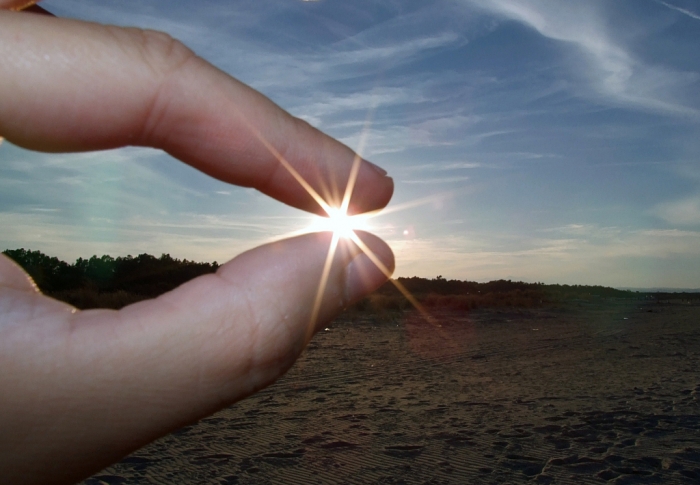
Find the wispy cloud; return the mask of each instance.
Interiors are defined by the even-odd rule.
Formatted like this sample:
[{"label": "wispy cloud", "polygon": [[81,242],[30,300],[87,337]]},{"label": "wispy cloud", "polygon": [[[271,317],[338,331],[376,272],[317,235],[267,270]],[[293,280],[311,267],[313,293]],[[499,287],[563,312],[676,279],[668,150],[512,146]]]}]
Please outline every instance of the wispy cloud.
[{"label": "wispy cloud", "polygon": [[[697,287],[697,275],[700,270],[700,231],[642,230],[617,227],[599,227],[593,224],[572,224],[558,228],[553,228],[551,238],[522,238],[515,246],[509,234],[482,233],[402,240],[398,238],[392,241],[397,260],[397,274],[408,276],[415,274],[435,275],[440,274],[449,278],[464,278],[466,274],[470,280],[484,281],[502,278],[530,279],[537,274],[537,280],[554,283],[603,284],[613,286],[624,286],[632,274],[638,282],[656,287],[658,281],[664,286]],[[659,272],[656,265],[640,268],[639,261],[668,261],[673,259],[685,262],[683,271]]]},{"label": "wispy cloud", "polygon": [[[438,141],[429,139],[416,133],[412,127],[398,124],[392,124],[378,125],[374,124],[371,128],[366,139],[365,147],[362,154],[371,158],[375,158],[380,155],[393,154],[405,154],[416,148],[436,147],[449,145],[449,142]],[[362,130],[356,130],[352,135],[346,136],[336,136],[339,140],[351,147],[358,147],[360,139],[364,138],[364,134]]]},{"label": "wispy cloud", "polygon": [[[390,62],[392,66],[399,65],[427,50],[443,47],[459,41],[461,37],[457,33],[451,32],[445,32],[435,35],[416,38],[400,42],[393,38],[389,44],[376,46],[363,42],[359,42],[357,38],[350,39],[334,46],[331,56],[328,56],[328,63],[329,67],[356,66],[360,64],[366,64],[379,62],[384,63]],[[364,32],[362,37],[366,38],[368,33]],[[346,46],[350,47],[346,51]]]},{"label": "wispy cloud", "polygon": [[675,226],[700,226],[700,195],[696,195],[679,200],[664,203],[660,204],[654,208],[653,213],[667,222]]},{"label": "wispy cloud", "polygon": [[686,184],[694,185],[694,189],[689,193],[684,196],[680,194],[676,197],[657,204],[650,210],[651,214],[663,220],[667,223],[676,228],[681,227],[685,228],[694,226],[700,228],[700,164],[696,162],[682,162],[674,165],[674,174]]},{"label": "wispy cloud", "polygon": [[420,171],[450,171],[467,170],[479,168],[483,166],[481,163],[473,162],[431,162],[433,163],[422,164],[405,167],[405,170],[409,172]]},{"label": "wispy cloud", "polygon": [[[317,91],[306,94],[303,98],[290,100],[289,110],[295,115],[317,126],[323,126],[329,123],[332,128],[338,129],[342,127],[356,129],[364,127],[365,123],[359,120],[367,118],[367,114],[380,110],[402,105],[423,103],[427,100],[421,91],[407,87],[398,88],[385,87],[363,92],[354,92],[345,94]],[[342,121],[340,127],[332,122],[336,115],[342,115]],[[351,125],[346,120],[353,115],[358,117],[358,121]]]},{"label": "wispy cloud", "polygon": [[687,9],[682,8],[668,3],[663,1],[657,0],[657,4],[658,3],[667,7],[684,15],[696,20],[700,20],[700,15]]},{"label": "wispy cloud", "polygon": [[460,183],[469,180],[470,177],[466,176],[458,176],[456,177],[443,177],[431,178],[415,179],[401,180],[401,183],[410,184],[417,184],[421,185],[426,184],[445,184]]},{"label": "wispy cloud", "polygon": [[544,2],[540,0],[468,0],[474,5],[500,16],[521,22],[548,38],[574,46],[583,56],[586,66],[578,71],[579,77],[587,82],[594,92],[611,102],[658,112],[696,117],[700,114],[697,108],[687,106],[679,97],[689,90],[699,79],[697,73],[679,71],[664,65],[649,64],[637,56],[626,46],[612,35],[612,30],[606,23],[604,14],[598,8],[597,4],[586,2]]}]

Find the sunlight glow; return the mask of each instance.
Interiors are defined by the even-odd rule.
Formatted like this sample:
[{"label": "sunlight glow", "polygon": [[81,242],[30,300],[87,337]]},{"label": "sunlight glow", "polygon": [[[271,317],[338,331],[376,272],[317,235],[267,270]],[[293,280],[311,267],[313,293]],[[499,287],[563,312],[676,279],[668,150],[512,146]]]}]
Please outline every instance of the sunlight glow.
[{"label": "sunlight glow", "polygon": [[423,317],[427,322],[433,325],[437,325],[437,323],[427,311],[409,291],[397,280],[391,278],[392,273],[381,261],[367,245],[353,233],[352,240],[367,256],[377,268],[381,271]]},{"label": "sunlight glow", "polygon": [[36,4],[38,0],[28,0],[23,2],[21,0],[13,2],[11,2],[15,4],[14,6],[10,7],[10,10],[15,11],[20,11],[28,8]]},{"label": "sunlight glow", "polygon": [[[321,276],[307,331],[306,341],[310,340],[318,320],[331,268],[340,240],[345,239],[352,241],[408,300],[427,322],[436,325],[435,321],[409,291],[398,281],[390,278],[392,273],[373,252],[357,235],[355,230],[368,230],[367,220],[380,214],[380,210],[354,215],[348,214],[350,203],[362,162],[361,153],[368,136],[374,109],[370,109],[350,171],[342,202],[340,207],[332,207],[304,178],[263,135],[259,130],[242,117],[244,122],[256,137],[319,205],[328,217],[317,216],[307,229],[298,232],[303,233],[329,231],[333,234]],[[390,210],[383,209],[383,214],[443,200],[446,194],[442,194],[400,205]]]},{"label": "sunlight glow", "polygon": [[338,233],[333,233],[333,237],[327,254],[326,259],[320,280],[313,307],[309,324],[307,328],[306,336],[305,340],[308,342],[313,334],[313,331],[318,321],[318,317],[323,299],[331,267],[339,241]]},{"label": "sunlight glow", "polygon": [[351,216],[339,209],[329,209],[328,217],[317,216],[307,228],[306,232],[332,232],[340,238],[347,239],[351,239],[354,235],[354,231],[359,230],[369,230],[368,221],[369,217],[365,214]]}]

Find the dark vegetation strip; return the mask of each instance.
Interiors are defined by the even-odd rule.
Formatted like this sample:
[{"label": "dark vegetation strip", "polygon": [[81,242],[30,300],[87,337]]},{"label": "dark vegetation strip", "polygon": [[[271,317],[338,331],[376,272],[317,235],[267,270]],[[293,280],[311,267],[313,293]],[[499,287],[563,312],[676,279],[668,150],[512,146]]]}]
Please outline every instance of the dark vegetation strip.
[{"label": "dark vegetation strip", "polygon": [[158,296],[198,276],[216,271],[219,266],[216,262],[210,263],[201,263],[173,258],[168,253],[157,257],[147,254],[114,258],[108,255],[94,256],[88,259],[78,258],[73,265],[37,251],[21,249],[3,251],[27,271],[44,294],[68,303],[80,309],[97,308],[119,308],[138,301]]},{"label": "dark vegetation strip", "polygon": [[[97,308],[119,308],[144,299],[156,297],[198,276],[216,271],[219,266],[217,262],[203,263],[173,258],[167,253],[157,257],[147,254],[114,258],[108,255],[94,256],[88,259],[78,258],[72,265],[38,251],[16,249],[3,252],[27,271],[44,294],[66,302],[80,309]],[[700,303],[700,293],[643,293],[600,286],[564,285],[551,285],[500,280],[483,283],[447,279],[439,276],[432,279],[415,277],[398,279],[427,309],[464,310],[499,307],[534,308],[578,300],[587,301],[599,299],[642,299],[660,302],[676,300]],[[364,312],[383,313],[409,310],[411,305],[390,281],[348,310],[351,312]]]}]

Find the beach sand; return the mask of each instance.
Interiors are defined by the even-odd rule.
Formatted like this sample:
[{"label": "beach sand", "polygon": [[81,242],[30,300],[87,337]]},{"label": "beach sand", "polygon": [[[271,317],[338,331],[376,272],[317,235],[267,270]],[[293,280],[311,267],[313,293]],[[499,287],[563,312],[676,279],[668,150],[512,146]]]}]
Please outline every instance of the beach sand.
[{"label": "beach sand", "polygon": [[575,302],[558,309],[494,310],[439,314],[432,325],[413,313],[384,321],[371,317],[342,318],[316,336],[297,364],[275,385],[232,407],[163,438],[84,482],[88,484],[157,484],[340,483],[421,484],[582,483],[700,483],[700,306],[680,303],[660,305],[638,301],[601,301],[592,303]]}]

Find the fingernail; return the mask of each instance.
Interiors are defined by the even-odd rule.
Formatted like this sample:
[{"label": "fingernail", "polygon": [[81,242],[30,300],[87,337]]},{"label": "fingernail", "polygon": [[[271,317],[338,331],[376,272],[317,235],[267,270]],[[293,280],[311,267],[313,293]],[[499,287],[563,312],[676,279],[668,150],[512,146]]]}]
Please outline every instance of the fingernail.
[{"label": "fingernail", "polygon": [[387,171],[386,171],[378,166],[366,160],[364,160],[365,163],[377,173],[383,176],[387,176]]}]

